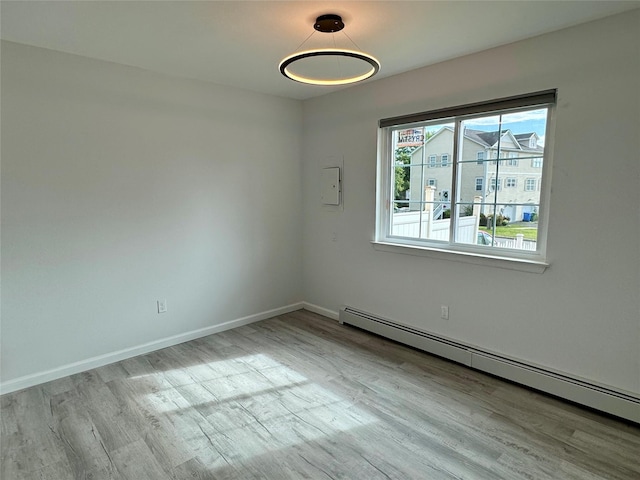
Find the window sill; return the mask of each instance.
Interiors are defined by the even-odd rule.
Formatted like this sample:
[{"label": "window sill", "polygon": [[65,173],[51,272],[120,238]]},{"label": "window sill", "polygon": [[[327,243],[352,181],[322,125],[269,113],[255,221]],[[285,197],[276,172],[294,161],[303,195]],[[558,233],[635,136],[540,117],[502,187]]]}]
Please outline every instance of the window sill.
[{"label": "window sill", "polygon": [[541,274],[550,266],[545,262],[525,259],[511,258],[481,254],[472,252],[448,250],[431,247],[416,246],[386,242],[372,241],[373,249],[380,251],[401,254],[434,258],[492,267]]}]

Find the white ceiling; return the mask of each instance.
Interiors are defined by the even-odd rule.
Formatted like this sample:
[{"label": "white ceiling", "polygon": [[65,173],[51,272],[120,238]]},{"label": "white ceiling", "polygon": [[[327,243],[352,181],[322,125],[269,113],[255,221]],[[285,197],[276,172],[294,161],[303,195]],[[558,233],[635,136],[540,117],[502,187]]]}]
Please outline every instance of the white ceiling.
[{"label": "white ceiling", "polygon": [[[298,99],[306,99],[345,87],[321,87],[298,84],[281,76],[277,67],[280,60],[294,51],[313,32],[312,23],[319,14],[332,13],[341,15],[346,25],[344,32],[361,48],[379,59],[383,65],[377,79],[471,53],[640,7],[640,1],[352,1],[26,1],[2,1],[0,7],[2,39],[139,67],[160,73],[234,86],[254,91]],[[316,33],[310,41],[331,39],[329,34]],[[336,33],[337,42],[347,39]]]}]

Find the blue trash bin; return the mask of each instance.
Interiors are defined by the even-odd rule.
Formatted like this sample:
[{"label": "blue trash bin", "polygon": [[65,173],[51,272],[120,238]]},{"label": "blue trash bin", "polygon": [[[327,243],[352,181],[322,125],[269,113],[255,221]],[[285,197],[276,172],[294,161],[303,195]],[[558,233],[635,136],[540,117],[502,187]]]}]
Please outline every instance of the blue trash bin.
[{"label": "blue trash bin", "polygon": [[531,213],[527,212],[524,212],[523,215],[523,221],[526,222],[530,222],[531,220]]}]

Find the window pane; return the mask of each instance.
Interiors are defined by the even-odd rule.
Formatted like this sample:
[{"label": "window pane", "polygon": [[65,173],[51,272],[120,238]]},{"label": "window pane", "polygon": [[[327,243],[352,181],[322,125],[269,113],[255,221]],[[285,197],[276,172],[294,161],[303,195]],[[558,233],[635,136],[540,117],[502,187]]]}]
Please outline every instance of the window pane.
[{"label": "window pane", "polygon": [[[394,131],[395,144],[394,199],[409,201],[402,208],[414,213],[408,214],[404,211],[395,211],[403,214],[392,220],[391,235],[399,235],[415,238],[440,239],[435,235],[432,222],[442,220],[445,211],[450,209],[452,185],[452,163],[454,132],[454,125],[443,123],[423,126],[418,129]],[[409,144],[407,140],[423,140]],[[420,136],[417,132],[423,132]]]},{"label": "window pane", "polygon": [[506,205],[497,205],[495,209],[491,206],[487,206],[486,211],[486,220],[481,217],[479,231],[484,232],[492,236],[494,240],[493,245],[496,248],[505,248],[530,251],[536,251],[537,247],[538,229],[538,205]]},{"label": "window pane", "polygon": [[500,115],[492,115],[461,122],[461,127],[463,131],[463,136],[462,153],[460,158],[462,162],[473,162],[479,164],[484,164],[492,160],[495,162],[500,128]]},{"label": "window pane", "polygon": [[415,202],[394,202],[394,210],[391,221],[391,235],[411,238],[448,241],[449,237],[449,218],[450,212],[446,207],[448,206],[441,202],[413,203]]},{"label": "window pane", "polygon": [[[479,164],[475,162],[462,163],[458,165],[458,176],[459,180],[458,187],[458,198],[461,203],[473,203],[474,201],[487,202],[495,202],[495,182],[498,177],[498,168],[490,162],[486,162]],[[501,178],[499,184],[503,186]]]},{"label": "window pane", "polygon": [[525,205],[503,204],[496,205],[475,203],[477,204],[460,204],[456,233],[456,241],[460,243],[481,245],[501,249],[511,249],[529,251],[536,251],[538,234],[538,215],[539,205]]},{"label": "window pane", "polygon": [[[480,218],[481,204],[479,203],[465,203],[463,204],[459,204],[456,222],[455,237],[455,242],[467,244],[475,245],[485,237],[478,236],[478,226]],[[484,242],[480,244],[485,244]]]},{"label": "window pane", "polygon": [[540,179],[536,178],[520,177],[521,181],[519,183],[517,177],[498,177],[498,183],[499,189],[495,192],[495,202],[501,204],[540,204],[540,193],[539,189]]}]

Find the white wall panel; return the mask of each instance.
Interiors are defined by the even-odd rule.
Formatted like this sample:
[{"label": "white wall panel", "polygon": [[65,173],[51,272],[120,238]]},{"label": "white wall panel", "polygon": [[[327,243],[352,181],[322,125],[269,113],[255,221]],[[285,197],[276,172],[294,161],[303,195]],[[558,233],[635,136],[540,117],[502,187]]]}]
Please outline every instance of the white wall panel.
[{"label": "white wall panel", "polygon": [[[205,83],[167,77],[137,69],[13,43],[2,42],[2,378],[3,382],[242,318],[301,301],[300,149],[302,108],[300,102]],[[168,313],[157,314],[157,299],[167,299]]]}]

